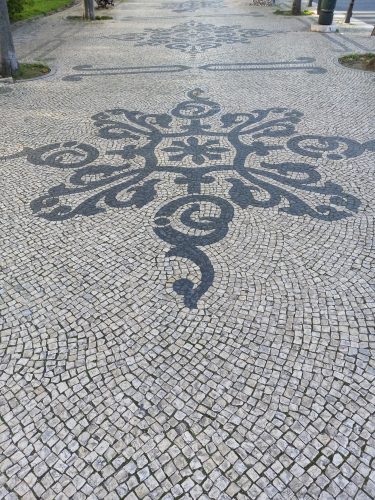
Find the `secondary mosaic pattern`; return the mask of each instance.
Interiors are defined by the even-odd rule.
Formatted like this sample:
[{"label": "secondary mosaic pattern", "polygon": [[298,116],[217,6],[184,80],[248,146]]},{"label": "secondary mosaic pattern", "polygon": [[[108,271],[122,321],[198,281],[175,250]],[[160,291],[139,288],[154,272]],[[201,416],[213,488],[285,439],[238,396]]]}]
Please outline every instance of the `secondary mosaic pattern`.
[{"label": "secondary mosaic pattern", "polygon": [[271,6],[275,5],[275,1],[273,0],[250,0],[250,5],[259,6]]},{"label": "secondary mosaic pattern", "polygon": [[326,73],[326,69],[315,65],[315,58],[307,57],[301,57],[294,60],[280,61],[265,61],[256,63],[252,62],[230,63],[219,63],[207,64],[196,67],[183,65],[163,65],[141,66],[125,66],[95,67],[91,65],[79,65],[72,68],[76,73],[64,76],[62,80],[66,81],[77,82],[88,77],[128,75],[141,74],[154,74],[179,73],[191,70],[198,69],[211,72],[245,72],[250,71],[255,72],[272,71],[281,71],[286,72],[303,71],[308,74],[319,75]]},{"label": "secondary mosaic pattern", "polygon": [[294,60],[284,61],[265,61],[257,62],[217,63],[207,64],[199,67],[199,69],[216,72],[226,71],[231,72],[244,71],[282,71],[286,72],[297,71],[304,71],[309,74],[319,75],[327,72],[326,69],[314,64],[316,62],[315,58],[307,57],[301,57]]},{"label": "secondary mosaic pattern", "polygon": [[146,29],[141,33],[133,33],[111,36],[109,38],[125,41],[134,41],[136,46],[165,46],[166,48],[194,54],[206,51],[210,49],[219,47],[225,44],[250,43],[251,40],[257,37],[263,37],[270,36],[270,32],[260,29],[246,29],[238,25],[226,26],[220,26],[194,21],[190,21],[169,28],[161,29]]},{"label": "secondary mosaic pattern", "polygon": [[[181,102],[168,114],[150,114],[122,109],[113,109],[96,115],[92,118],[101,138],[116,143],[117,147],[106,151],[105,157],[121,159],[118,164],[103,159],[98,149],[88,144],[69,142],[44,146],[35,150],[25,150],[28,160],[35,165],[74,170],[67,184],[59,184],[37,199],[31,205],[35,214],[48,220],[61,221],[78,216],[92,216],[108,209],[141,208],[157,198],[157,187],[163,175],[174,174],[176,185],[184,186],[186,194],[173,199],[158,210],[154,218],[154,233],[171,246],[167,256],[188,260],[199,268],[201,276],[199,284],[185,277],[176,279],[173,286],[175,293],[182,296],[184,305],[192,309],[196,308],[200,299],[214,283],[215,270],[204,248],[218,242],[226,236],[236,208],[247,209],[251,207],[270,209],[275,207],[292,216],[306,216],[331,222],[353,215],[361,202],[332,181],[321,182],[321,176],[314,166],[306,161],[324,157],[334,161],[358,156],[366,150],[375,150],[375,141],[362,144],[348,138],[298,134],[296,128],[303,115],[298,111],[281,108],[260,109],[247,113],[222,113],[219,104],[203,96],[199,88],[188,93],[188,100]],[[209,193],[209,188],[217,182],[217,176],[224,174],[227,185],[227,197]],[[287,150],[296,156],[295,161],[278,161],[265,159],[273,153]]]},{"label": "secondary mosaic pattern", "polygon": [[182,2],[169,2],[162,4],[160,8],[165,9],[171,10],[175,12],[194,12],[200,9],[213,8],[220,8],[224,7],[224,0],[187,0]]}]

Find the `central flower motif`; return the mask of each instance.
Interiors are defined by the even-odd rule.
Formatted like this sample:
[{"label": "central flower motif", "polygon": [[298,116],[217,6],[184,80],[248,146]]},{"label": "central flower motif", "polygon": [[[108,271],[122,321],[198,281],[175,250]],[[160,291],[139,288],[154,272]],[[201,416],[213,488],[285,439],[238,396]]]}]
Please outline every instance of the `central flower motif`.
[{"label": "central flower motif", "polygon": [[195,137],[188,137],[186,141],[178,140],[173,141],[171,147],[164,148],[163,151],[170,153],[169,158],[172,161],[182,161],[185,157],[190,156],[193,162],[198,165],[202,165],[206,159],[211,160],[221,160],[222,157],[222,153],[229,151],[228,148],[220,147],[218,140],[209,140],[199,145],[199,140]]}]

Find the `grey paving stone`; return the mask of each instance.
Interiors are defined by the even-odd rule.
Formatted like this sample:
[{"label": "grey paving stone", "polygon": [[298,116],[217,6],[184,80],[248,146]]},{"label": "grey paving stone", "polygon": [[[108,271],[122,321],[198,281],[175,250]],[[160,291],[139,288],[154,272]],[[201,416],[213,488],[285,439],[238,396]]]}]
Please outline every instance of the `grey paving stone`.
[{"label": "grey paving stone", "polygon": [[18,57],[24,61],[46,61],[54,70],[44,79],[1,86],[0,197],[1,224],[0,309],[0,372],[2,420],[0,427],[0,498],[85,499],[225,499],[374,498],[374,340],[375,324],[374,205],[375,180],[373,170],[375,148],[373,74],[341,67],[336,60],[343,53],[375,50],[373,38],[361,32],[323,35],[308,33],[308,19],[274,15],[266,2],[215,0],[146,1],[136,0],[111,7],[112,20],[92,23],[69,21],[66,14],[80,14],[81,6],[13,27]]}]

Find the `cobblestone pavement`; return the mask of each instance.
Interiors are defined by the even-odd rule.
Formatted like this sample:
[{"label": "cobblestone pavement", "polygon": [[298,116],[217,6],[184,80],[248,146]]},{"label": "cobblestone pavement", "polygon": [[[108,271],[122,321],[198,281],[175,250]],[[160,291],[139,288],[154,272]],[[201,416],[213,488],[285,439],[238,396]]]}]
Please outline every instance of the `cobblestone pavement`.
[{"label": "cobblestone pavement", "polygon": [[268,8],[234,0],[136,1],[120,3],[110,12],[114,20],[85,24],[65,19],[79,8],[18,26],[14,35],[21,60],[45,60],[54,71],[45,79],[0,86],[1,120],[1,341],[1,499],[166,499],[181,498],[370,499],[375,497],[374,384],[373,334],[375,325],[374,202],[375,185],[374,74],[340,67],[336,59],[345,52],[375,50],[369,35],[309,34],[307,19],[279,18]]}]

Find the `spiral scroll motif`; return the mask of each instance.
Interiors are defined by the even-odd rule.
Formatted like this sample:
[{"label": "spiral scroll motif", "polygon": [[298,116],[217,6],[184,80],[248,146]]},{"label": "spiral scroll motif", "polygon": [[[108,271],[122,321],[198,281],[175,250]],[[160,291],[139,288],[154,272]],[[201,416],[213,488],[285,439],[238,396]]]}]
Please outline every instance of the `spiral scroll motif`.
[{"label": "spiral scroll motif", "polygon": [[[173,288],[175,292],[183,296],[185,307],[195,308],[200,298],[213,283],[214,275],[213,267],[207,256],[197,247],[210,245],[219,241],[224,238],[228,231],[228,226],[234,215],[234,210],[232,205],[224,199],[215,196],[201,195],[191,195],[172,201],[160,209],[156,215],[155,222],[157,226],[154,230],[158,237],[173,246],[167,255],[189,259],[199,267],[201,274],[201,282],[195,289],[193,282],[186,278],[175,281]],[[177,221],[186,231],[177,229],[172,226]]]}]

